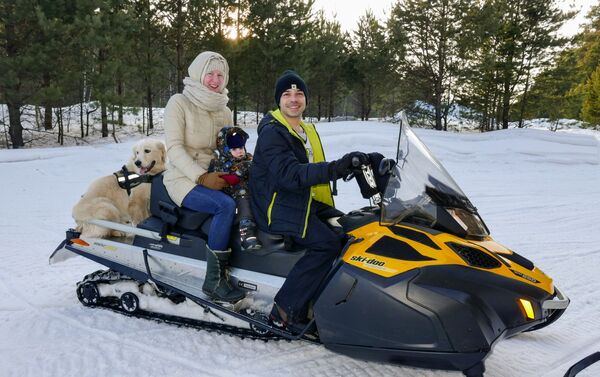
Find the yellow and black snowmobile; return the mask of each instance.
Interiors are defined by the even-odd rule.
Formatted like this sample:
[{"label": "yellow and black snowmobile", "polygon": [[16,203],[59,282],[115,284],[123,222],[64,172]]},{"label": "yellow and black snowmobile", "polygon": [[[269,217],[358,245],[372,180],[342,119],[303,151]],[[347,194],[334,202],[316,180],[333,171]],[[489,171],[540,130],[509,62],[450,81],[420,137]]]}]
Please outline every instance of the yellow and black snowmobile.
[{"label": "yellow and black snowmobile", "polygon": [[[210,216],[177,207],[169,198],[159,176],[152,181],[151,217],[136,227],[91,219],[95,224],[124,232],[128,237],[104,239],[89,238],[69,229],[66,238],[50,257],[51,263],[63,260],[70,254],[81,255],[110,268],[87,276],[77,285],[77,294],[83,305],[107,307],[143,317],[152,317],[247,337],[301,339],[319,343],[332,350],[355,358],[439,369],[460,370],[467,376],[483,376],[484,361],[496,343],[503,338],[545,327],[559,318],[570,301],[539,268],[527,259],[495,242],[476,209],[440,163],[409,127],[406,117],[402,116],[396,159],[392,160],[373,157],[370,166],[356,166],[355,174],[364,197],[369,197],[375,205],[350,212],[338,220],[349,240],[321,287],[312,307],[310,323],[295,334],[269,325],[266,316],[275,296],[295,262],[307,252],[290,243],[282,236],[258,233],[264,248],[251,252],[241,251],[239,238],[232,232],[231,280],[248,293],[245,299],[233,305],[212,302],[201,292],[205,271],[205,242]],[[152,299],[171,300],[175,306],[187,299],[203,308],[205,317],[201,319],[179,318],[160,313],[152,303]]]}]

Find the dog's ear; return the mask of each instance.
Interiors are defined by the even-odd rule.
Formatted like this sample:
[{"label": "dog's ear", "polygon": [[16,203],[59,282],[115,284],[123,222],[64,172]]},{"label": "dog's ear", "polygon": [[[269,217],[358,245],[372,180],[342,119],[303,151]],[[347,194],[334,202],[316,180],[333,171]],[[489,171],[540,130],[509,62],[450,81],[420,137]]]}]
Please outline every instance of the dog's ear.
[{"label": "dog's ear", "polygon": [[166,161],[166,148],[164,143],[163,142],[159,140],[155,140],[155,144],[157,149],[160,150],[162,163],[165,163]]},{"label": "dog's ear", "polygon": [[136,158],[136,153],[139,143],[140,142],[138,142],[134,144],[132,148],[132,153],[131,160],[133,160],[133,162]]},{"label": "dog's ear", "polygon": [[134,171],[135,168],[136,154],[138,148],[139,142],[137,143],[135,143],[132,148],[132,152],[129,159],[128,160],[126,165],[129,171]]}]

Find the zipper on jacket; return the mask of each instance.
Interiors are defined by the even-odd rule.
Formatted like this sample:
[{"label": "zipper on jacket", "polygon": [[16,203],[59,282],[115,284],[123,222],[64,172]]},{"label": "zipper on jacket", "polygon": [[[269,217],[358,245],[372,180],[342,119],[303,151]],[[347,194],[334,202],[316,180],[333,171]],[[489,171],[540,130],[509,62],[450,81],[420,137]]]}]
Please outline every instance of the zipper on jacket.
[{"label": "zipper on jacket", "polygon": [[270,203],[267,211],[268,225],[270,226],[272,220],[271,217],[272,209],[274,205],[275,200],[277,195],[277,192],[274,192]]},{"label": "zipper on jacket", "polygon": [[[319,134],[316,130],[316,127],[313,123],[313,127],[315,128],[315,133],[319,142],[321,148],[321,152],[323,156],[323,161],[326,162],[326,159],[322,142]],[[335,202],[333,196],[331,192],[332,191],[331,188],[330,184],[327,185],[329,185],[330,195],[332,203],[332,205],[335,209]]]},{"label": "zipper on jacket", "polygon": [[311,186],[309,200],[307,208],[307,210],[305,218],[305,222],[303,231],[302,236],[301,238],[305,238],[307,229],[309,216],[310,214],[310,210],[312,202],[312,197],[313,191],[312,193],[312,188]]}]

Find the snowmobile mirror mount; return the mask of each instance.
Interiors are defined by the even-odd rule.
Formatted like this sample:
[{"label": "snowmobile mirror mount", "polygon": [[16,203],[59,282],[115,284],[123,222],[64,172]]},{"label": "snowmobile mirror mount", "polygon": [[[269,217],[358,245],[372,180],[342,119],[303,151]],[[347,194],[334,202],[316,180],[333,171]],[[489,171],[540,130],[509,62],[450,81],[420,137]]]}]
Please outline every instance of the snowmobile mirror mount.
[{"label": "snowmobile mirror mount", "polygon": [[399,126],[399,132],[398,136],[397,147],[396,152],[397,150],[396,160],[396,162],[397,164],[400,158],[400,144],[402,133],[403,124],[402,119],[400,119]]}]

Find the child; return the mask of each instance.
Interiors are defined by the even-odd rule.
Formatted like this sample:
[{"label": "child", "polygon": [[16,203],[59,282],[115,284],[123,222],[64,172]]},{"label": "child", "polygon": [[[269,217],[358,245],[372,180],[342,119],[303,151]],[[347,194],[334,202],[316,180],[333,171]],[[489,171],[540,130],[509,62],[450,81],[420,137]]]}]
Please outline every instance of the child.
[{"label": "child", "polygon": [[217,138],[217,149],[209,167],[209,172],[213,171],[231,173],[220,177],[227,181],[230,186],[222,190],[232,196],[236,200],[237,206],[237,220],[239,226],[242,248],[246,250],[256,250],[262,248],[256,237],[256,225],[250,207],[250,200],[248,188],[248,183],[249,171],[252,159],[252,155],[245,150],[245,144],[249,136],[245,131],[238,127],[234,127],[226,126],[221,129]]}]

